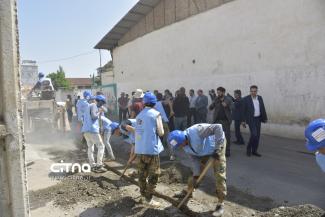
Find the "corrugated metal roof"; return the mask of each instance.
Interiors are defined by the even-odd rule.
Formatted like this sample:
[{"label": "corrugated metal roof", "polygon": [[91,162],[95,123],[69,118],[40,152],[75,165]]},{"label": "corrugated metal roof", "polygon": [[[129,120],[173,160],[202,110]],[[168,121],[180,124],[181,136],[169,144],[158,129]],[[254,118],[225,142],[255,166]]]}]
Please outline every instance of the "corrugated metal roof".
[{"label": "corrugated metal roof", "polygon": [[154,8],[160,1],[161,0],[139,0],[137,4],[115,25],[101,40],[95,47],[97,49],[107,49],[109,50],[115,47],[120,39],[136,24]]}]

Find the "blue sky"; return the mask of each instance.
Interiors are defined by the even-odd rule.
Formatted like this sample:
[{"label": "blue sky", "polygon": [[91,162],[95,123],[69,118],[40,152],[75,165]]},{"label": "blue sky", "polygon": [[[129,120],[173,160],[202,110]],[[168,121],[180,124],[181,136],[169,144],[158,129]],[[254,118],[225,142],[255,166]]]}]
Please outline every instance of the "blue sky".
[{"label": "blue sky", "polygon": [[[20,30],[20,54],[22,59],[36,60],[39,66],[39,70],[47,74],[57,70],[59,65],[63,66],[67,77],[89,77],[90,74],[94,73],[99,65],[99,57],[98,50],[92,49],[100,40],[127,12],[138,0],[41,0],[18,0],[19,32]],[[108,51],[102,50],[102,61],[104,65],[110,58]],[[49,60],[56,60],[74,56],[87,53],[88,54],[71,59],[52,62],[46,62]]]}]

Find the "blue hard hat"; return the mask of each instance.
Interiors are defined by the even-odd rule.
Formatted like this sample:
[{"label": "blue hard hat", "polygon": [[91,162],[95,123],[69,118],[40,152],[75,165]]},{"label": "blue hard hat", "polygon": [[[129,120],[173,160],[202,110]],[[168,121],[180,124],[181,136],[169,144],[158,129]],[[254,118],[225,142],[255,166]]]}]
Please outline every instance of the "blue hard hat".
[{"label": "blue hard hat", "polygon": [[149,92],[149,91],[145,93],[143,97],[143,100],[144,104],[155,104],[157,103],[157,99],[155,95],[151,92]]},{"label": "blue hard hat", "polygon": [[113,122],[109,125],[110,127],[112,132],[113,132],[117,129],[119,128],[119,123],[115,122]]},{"label": "blue hard hat", "polygon": [[183,144],[186,139],[186,136],[184,131],[176,130],[174,131],[173,131],[169,134],[168,138],[168,142],[171,146],[174,149],[178,148],[181,144]]},{"label": "blue hard hat", "polygon": [[84,99],[85,98],[90,98],[91,96],[91,92],[87,90],[83,92]]},{"label": "blue hard hat", "polygon": [[98,101],[106,102],[106,97],[103,95],[97,95],[95,99]]},{"label": "blue hard hat", "polygon": [[39,78],[42,78],[46,75],[42,72],[39,72],[38,75]]},{"label": "blue hard hat", "polygon": [[325,119],[317,119],[309,123],[305,130],[305,137],[307,141],[306,144],[307,149],[310,151],[315,151],[319,149],[320,148],[325,147]]}]

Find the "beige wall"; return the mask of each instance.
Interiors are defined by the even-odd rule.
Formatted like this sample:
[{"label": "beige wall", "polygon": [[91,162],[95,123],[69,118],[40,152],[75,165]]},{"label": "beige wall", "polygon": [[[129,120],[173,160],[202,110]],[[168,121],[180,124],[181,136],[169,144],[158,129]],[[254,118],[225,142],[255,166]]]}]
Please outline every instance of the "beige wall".
[{"label": "beige wall", "polygon": [[105,85],[114,83],[114,76],[113,69],[110,69],[106,71],[101,74],[101,77],[102,85]]},{"label": "beige wall", "polygon": [[231,93],[237,88],[241,89],[244,94],[248,93],[250,85],[255,84],[260,87],[260,93],[264,98],[270,121],[264,128],[264,132],[275,135],[297,138],[303,138],[303,132],[305,124],[312,119],[325,116],[325,99],[324,95],[325,71],[325,0],[237,0],[165,27],[114,49],[113,54],[115,77],[118,87],[118,92],[123,91],[130,92],[137,88],[163,90],[167,88],[174,90],[182,86],[196,89],[201,88],[207,93],[208,89],[224,86]]}]

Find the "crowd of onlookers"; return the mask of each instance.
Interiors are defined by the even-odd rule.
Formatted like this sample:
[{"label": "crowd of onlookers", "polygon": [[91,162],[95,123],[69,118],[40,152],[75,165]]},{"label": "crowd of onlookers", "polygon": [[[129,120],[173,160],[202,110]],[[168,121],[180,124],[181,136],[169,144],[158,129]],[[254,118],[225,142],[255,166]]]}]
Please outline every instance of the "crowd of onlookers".
[{"label": "crowd of onlookers", "polygon": [[[257,151],[259,143],[261,123],[267,121],[267,117],[262,97],[257,95],[258,87],[253,84],[250,88],[250,93],[247,97],[242,97],[241,90],[235,90],[233,95],[226,93],[225,87],[219,87],[215,90],[213,89],[209,91],[207,96],[202,89],[195,90],[191,88],[187,93],[184,87],[180,88],[173,93],[167,89],[162,93],[157,90],[153,90],[158,100],[161,103],[163,111],[159,111],[166,114],[163,119],[165,132],[176,130],[184,130],[194,124],[203,123],[218,123],[222,125],[227,141],[227,145],[226,156],[229,158],[231,143],[244,146],[245,142],[241,133],[241,127],[249,127],[251,135],[247,144],[247,155],[261,156]],[[117,100],[119,113],[119,122],[128,119],[132,119],[136,117],[144,107],[142,99],[145,91],[138,89],[129,95],[123,92]],[[69,121],[71,122],[73,114],[72,110],[73,104],[71,96],[67,96],[66,107]],[[231,135],[230,131],[232,122],[234,122],[235,135],[236,139],[231,142]],[[81,98],[78,96],[74,104]]]},{"label": "crowd of onlookers", "polygon": [[[167,117],[163,122],[168,127],[168,131],[177,130],[185,130],[186,128],[198,123],[218,123],[222,125],[227,141],[226,157],[230,156],[231,139],[230,126],[234,120],[236,140],[231,142],[240,145],[244,145],[245,143],[240,131],[241,126],[246,127],[247,124],[251,133],[251,136],[247,145],[247,156],[261,156],[257,151],[259,142],[261,123],[267,121],[266,113],[262,97],[257,95],[258,87],[254,85],[250,87],[250,94],[242,99],[241,90],[235,90],[233,96],[227,93],[225,87],[218,87],[216,91],[212,89],[208,92],[209,97],[205,95],[202,89],[196,90],[190,89],[187,96],[186,89],[182,87],[173,95],[171,91],[167,89],[162,93],[154,89],[154,93],[162,105]],[[120,122],[129,118],[135,118],[138,113],[142,110],[144,106],[142,100],[144,93],[142,89],[138,89],[134,92],[132,92],[131,97],[123,92],[118,99],[119,117]]]}]

